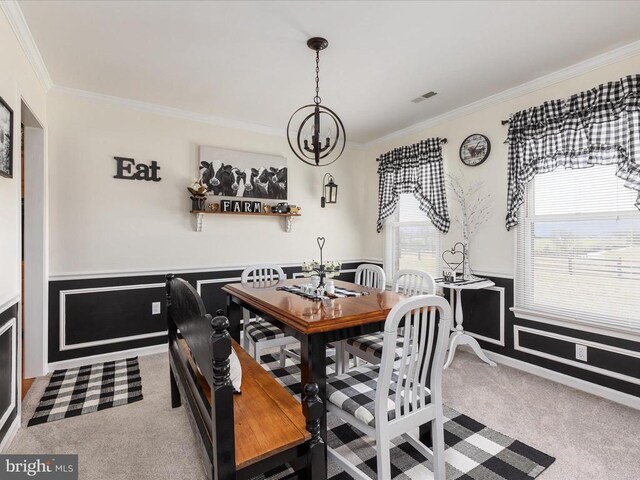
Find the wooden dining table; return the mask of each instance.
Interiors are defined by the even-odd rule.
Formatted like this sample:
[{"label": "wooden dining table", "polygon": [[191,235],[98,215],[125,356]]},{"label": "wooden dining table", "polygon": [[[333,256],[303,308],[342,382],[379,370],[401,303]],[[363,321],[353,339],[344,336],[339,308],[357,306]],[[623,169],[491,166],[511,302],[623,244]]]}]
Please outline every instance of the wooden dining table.
[{"label": "wooden dining table", "polygon": [[321,420],[321,435],[324,442],[324,474],[318,478],[326,478],[326,443],[327,437],[326,400],[326,369],[327,365],[326,352],[327,344],[356,336],[382,331],[387,316],[391,308],[406,297],[400,294],[389,291],[379,292],[378,290],[343,281],[335,280],[336,287],[368,293],[362,296],[318,300],[314,300],[280,289],[284,286],[294,286],[308,283],[303,279],[289,279],[254,285],[250,283],[227,284],[222,289],[227,295],[227,313],[230,323],[230,334],[238,343],[240,339],[240,320],[242,316],[241,309],[244,308],[280,327],[285,333],[299,339],[301,346],[300,352],[301,384],[316,383],[319,388],[319,396],[325,407],[325,412]]}]

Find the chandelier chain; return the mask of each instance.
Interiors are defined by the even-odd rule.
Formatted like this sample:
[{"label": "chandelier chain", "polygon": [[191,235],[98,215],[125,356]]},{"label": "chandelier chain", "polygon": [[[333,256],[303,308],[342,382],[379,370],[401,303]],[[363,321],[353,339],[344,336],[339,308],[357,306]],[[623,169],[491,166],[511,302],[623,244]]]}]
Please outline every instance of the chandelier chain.
[{"label": "chandelier chain", "polygon": [[315,80],[316,84],[316,94],[314,98],[314,102],[318,105],[321,103],[321,99],[319,96],[319,50],[316,50],[316,76]]}]

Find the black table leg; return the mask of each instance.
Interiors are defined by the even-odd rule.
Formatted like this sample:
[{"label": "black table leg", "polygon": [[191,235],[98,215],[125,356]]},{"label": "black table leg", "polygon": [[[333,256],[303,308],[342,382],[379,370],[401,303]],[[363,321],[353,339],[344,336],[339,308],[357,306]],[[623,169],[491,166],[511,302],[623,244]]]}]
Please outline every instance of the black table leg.
[{"label": "black table leg", "polygon": [[433,444],[432,433],[433,435],[432,428],[432,423],[431,422],[424,424],[419,427],[419,437],[420,441],[428,447],[432,448]]},{"label": "black table leg", "polygon": [[317,395],[322,403],[323,413],[320,419],[320,434],[323,444],[315,446],[316,450],[320,447],[321,451],[320,455],[314,455],[316,461],[309,466],[306,478],[319,479],[327,479],[327,473],[326,468],[327,464],[326,443],[327,439],[326,392],[326,341],[323,334],[305,335],[301,341],[301,385],[316,384],[318,388]]},{"label": "black table leg", "polygon": [[229,321],[229,328],[228,330],[231,337],[238,343],[240,343],[240,319],[242,316],[242,308],[237,303],[233,301],[233,297],[231,295],[227,295],[227,308],[226,315]]}]

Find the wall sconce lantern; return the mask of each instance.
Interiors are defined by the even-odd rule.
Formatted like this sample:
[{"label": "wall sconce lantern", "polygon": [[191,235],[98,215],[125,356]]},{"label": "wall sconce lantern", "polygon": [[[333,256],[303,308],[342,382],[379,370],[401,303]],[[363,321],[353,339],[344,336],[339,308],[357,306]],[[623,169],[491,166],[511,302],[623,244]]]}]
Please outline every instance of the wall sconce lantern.
[{"label": "wall sconce lantern", "polygon": [[[324,208],[326,204],[333,204],[337,203],[337,196],[338,186],[335,182],[333,177],[330,173],[326,173],[323,178],[323,195],[321,198],[321,207]],[[330,177],[327,183],[327,177]]]},{"label": "wall sconce lantern", "polygon": [[336,161],[344,151],[346,143],[346,134],[342,122],[336,113],[327,107],[321,104],[321,98],[319,94],[319,52],[328,46],[328,41],[320,37],[315,37],[308,40],[307,46],[316,52],[316,74],[315,81],[316,85],[313,103],[304,106],[295,111],[289,120],[287,127],[287,137],[289,145],[294,154],[306,164],[314,166],[326,166]]}]

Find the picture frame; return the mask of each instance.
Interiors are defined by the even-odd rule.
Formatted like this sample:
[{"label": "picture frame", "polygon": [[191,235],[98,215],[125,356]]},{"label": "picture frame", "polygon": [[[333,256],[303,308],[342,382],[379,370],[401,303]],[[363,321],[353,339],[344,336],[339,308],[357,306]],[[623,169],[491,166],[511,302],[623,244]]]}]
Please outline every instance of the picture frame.
[{"label": "picture frame", "polygon": [[282,156],[248,152],[205,146],[199,146],[199,179],[207,189],[207,195],[230,197],[247,200],[256,199],[286,200],[288,195],[288,174],[287,159]]},{"label": "picture frame", "polygon": [[13,119],[14,112],[1,96],[0,99],[0,176],[8,178],[13,178],[13,148],[14,136]]},{"label": "picture frame", "polygon": [[491,144],[487,136],[478,133],[467,136],[460,146],[459,155],[460,159],[466,166],[477,166],[483,163],[489,156],[491,149]]}]

